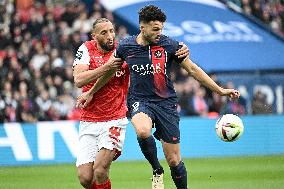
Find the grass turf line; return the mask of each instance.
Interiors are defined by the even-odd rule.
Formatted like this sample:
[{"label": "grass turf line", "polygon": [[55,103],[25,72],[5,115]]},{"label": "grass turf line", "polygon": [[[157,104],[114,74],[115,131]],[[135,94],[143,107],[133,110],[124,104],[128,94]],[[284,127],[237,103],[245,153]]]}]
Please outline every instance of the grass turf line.
[{"label": "grass turf line", "polygon": [[[284,188],[284,155],[280,156],[247,157],[221,158],[204,158],[188,159],[184,160],[189,174],[188,181],[190,189],[202,189],[206,188],[215,189],[256,189],[277,189]],[[72,164],[56,165],[29,166],[19,167],[0,167],[0,189],[74,189],[81,189],[77,178],[76,167]],[[151,170],[146,161],[130,161],[128,162],[113,162],[111,169],[112,189],[151,189]],[[170,172],[165,161],[162,161],[165,171],[165,189],[175,189],[174,185],[171,179]]]}]

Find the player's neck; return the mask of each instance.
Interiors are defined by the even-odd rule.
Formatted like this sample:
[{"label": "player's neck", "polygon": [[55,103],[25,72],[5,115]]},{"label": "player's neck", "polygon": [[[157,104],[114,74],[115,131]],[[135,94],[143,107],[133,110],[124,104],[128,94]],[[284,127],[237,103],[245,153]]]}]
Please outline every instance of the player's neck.
[{"label": "player's neck", "polygon": [[140,45],[145,46],[149,45],[149,42],[145,39],[141,33],[139,33],[136,39],[136,42]]}]

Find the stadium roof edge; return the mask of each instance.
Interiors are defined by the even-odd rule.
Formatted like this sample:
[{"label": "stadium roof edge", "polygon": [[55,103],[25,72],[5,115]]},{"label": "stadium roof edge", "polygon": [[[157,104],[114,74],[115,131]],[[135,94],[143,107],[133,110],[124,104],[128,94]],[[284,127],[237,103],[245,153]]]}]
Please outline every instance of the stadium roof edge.
[{"label": "stadium roof edge", "polygon": [[[114,0],[100,0],[100,1],[105,8],[112,11],[116,9],[120,8],[124,6],[138,3],[143,2],[153,2],[153,0],[118,0],[120,1]],[[223,9],[225,8],[225,6],[224,4],[219,2],[215,0],[175,0],[178,1],[185,1],[197,3],[204,4],[210,6],[212,6]],[[165,0],[168,1],[170,0]]]}]

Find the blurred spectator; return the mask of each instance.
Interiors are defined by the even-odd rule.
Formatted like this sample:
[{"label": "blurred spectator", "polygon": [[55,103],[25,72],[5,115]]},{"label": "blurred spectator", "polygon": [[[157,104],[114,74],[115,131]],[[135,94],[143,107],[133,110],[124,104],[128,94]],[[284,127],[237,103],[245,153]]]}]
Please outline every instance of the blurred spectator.
[{"label": "blurred spectator", "polygon": [[175,87],[178,97],[179,108],[179,112],[181,116],[189,116],[198,115],[196,114],[198,113],[194,112],[192,100],[193,92],[193,86],[195,81],[191,78],[188,78],[187,82],[183,83],[182,82],[176,83]]},{"label": "blurred spectator", "polygon": [[128,33],[127,31],[127,28],[124,26],[119,26],[116,33],[117,33],[116,36],[117,41],[121,41],[120,40],[125,38],[130,35]]},{"label": "blurred spectator", "polygon": [[243,10],[246,15],[251,15],[252,14],[252,10],[250,4],[249,5],[249,0],[242,0],[241,2],[241,6]]},{"label": "blurred spectator", "polygon": [[4,99],[3,100],[2,95],[0,95],[0,124],[2,122],[6,122],[6,115],[5,111],[6,105]]},{"label": "blurred spectator", "polygon": [[93,5],[93,10],[94,12],[98,12],[101,14],[99,15],[104,15],[106,11],[104,7],[98,2],[100,1],[95,1]]},{"label": "blurred spectator", "polygon": [[209,108],[209,115],[210,113],[211,117],[215,117],[218,116],[221,111],[221,109],[223,106],[225,100],[223,99],[226,97],[223,97],[218,94],[213,92],[211,98],[207,98],[207,100]]},{"label": "blurred spectator", "polygon": [[76,11],[76,7],[74,3],[70,2],[67,2],[65,8],[65,12],[61,15],[61,19],[62,21],[67,23],[69,27],[72,27],[74,21],[77,17],[78,15]]},{"label": "blurred spectator", "polygon": [[261,6],[259,1],[254,1],[252,4],[252,15],[256,17],[257,18],[261,18],[262,17],[262,13]]},{"label": "blurred spectator", "polygon": [[37,105],[39,106],[40,112],[40,118],[41,120],[45,120],[45,117],[47,117],[48,111],[50,108],[52,104],[52,102],[50,98],[49,94],[46,90],[42,90],[44,91],[41,91],[39,96],[37,96],[35,102],[36,100]]},{"label": "blurred spectator", "polygon": [[27,28],[30,33],[31,33],[32,37],[38,36],[40,33],[43,26],[43,20],[42,16],[38,13],[34,14],[32,14],[30,19],[28,23],[27,24]]},{"label": "blurred spectator", "polygon": [[[208,111],[211,112],[220,112],[220,110],[222,106],[222,97],[216,93],[215,93],[207,88],[205,88],[206,92],[205,96],[208,106]],[[214,74],[209,74],[209,75],[213,81],[215,81],[218,85],[222,85],[221,84],[218,80],[216,75]]]},{"label": "blurred spectator", "polygon": [[73,52],[73,54],[75,54],[77,50],[80,46],[84,40],[85,39],[81,39],[81,35],[79,31],[75,31],[77,32],[74,32],[72,36],[71,41]]},{"label": "blurred spectator", "polygon": [[37,42],[35,46],[36,51],[34,55],[33,55],[30,63],[35,70],[40,70],[43,65],[50,60],[49,59],[49,58],[47,54],[45,53],[44,48],[43,48],[41,43],[39,42]]},{"label": "blurred spectator", "polygon": [[84,33],[88,33],[90,32],[92,28],[92,24],[88,18],[88,16],[86,12],[81,12],[83,13],[80,13],[79,17],[75,20],[72,27],[73,31],[79,31]]},{"label": "blurred spectator", "polygon": [[58,48],[59,44],[59,34],[60,33],[56,32],[56,27],[55,23],[49,23],[47,26],[46,36],[48,40],[48,41],[50,44],[51,48]]},{"label": "blurred spectator", "polygon": [[252,114],[271,114],[272,112],[272,106],[267,103],[266,96],[260,91],[258,91],[254,94],[251,106],[252,110]]},{"label": "blurred spectator", "polygon": [[61,56],[60,58],[59,50],[56,48],[52,48],[54,49],[51,49],[50,55],[50,59],[51,67],[54,69],[59,68],[63,68],[64,66],[64,62],[62,58]]},{"label": "blurred spectator", "polygon": [[246,110],[244,106],[241,104],[239,100],[230,101],[229,99],[226,99],[224,104],[220,111],[221,114],[229,114],[244,115],[246,114]]},{"label": "blurred spectator", "polygon": [[208,107],[207,103],[205,99],[205,92],[206,92],[204,88],[202,87],[195,89],[194,94],[192,97],[192,99],[193,109],[196,114],[202,116],[207,116],[208,112]]},{"label": "blurred spectator", "polygon": [[[245,115],[246,113],[246,104],[245,100],[241,95],[240,98],[236,100],[233,101],[227,98],[222,97],[223,101],[223,106],[221,108],[220,113],[223,114],[228,114]],[[226,88],[235,88],[233,83],[232,81],[228,81],[226,85]]]},{"label": "blurred spectator", "polygon": [[8,35],[8,34],[5,33],[3,28],[0,28],[0,51],[5,49],[7,46],[11,45],[10,39]]}]

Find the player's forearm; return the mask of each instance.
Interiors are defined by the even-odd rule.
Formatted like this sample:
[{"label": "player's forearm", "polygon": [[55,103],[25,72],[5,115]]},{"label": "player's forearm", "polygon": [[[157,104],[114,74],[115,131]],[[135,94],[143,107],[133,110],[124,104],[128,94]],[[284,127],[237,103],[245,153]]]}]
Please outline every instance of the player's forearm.
[{"label": "player's forearm", "polygon": [[89,70],[85,71],[82,72],[77,74],[74,78],[75,85],[79,88],[80,88],[96,80],[106,73],[108,70],[109,72],[109,67],[105,65],[103,65],[93,70]]},{"label": "player's forearm", "polygon": [[223,88],[216,84],[200,67],[198,67],[196,72],[194,76],[193,77],[197,80],[203,85],[207,87],[211,90],[221,95],[222,95],[222,92]]},{"label": "player's forearm", "polygon": [[116,71],[115,69],[110,69],[112,70],[107,71],[104,75],[99,78],[91,89],[89,90],[90,94],[94,94],[95,93],[100,89],[111,79],[113,75]]},{"label": "player's forearm", "polygon": [[185,63],[183,63],[184,68],[186,69],[189,74],[190,75],[200,82],[203,85],[213,91],[221,95],[222,95],[223,91],[223,88],[218,85],[217,84],[214,80],[213,80],[198,66],[194,63],[189,60],[189,62]]}]

